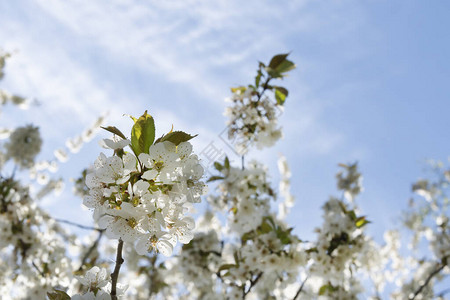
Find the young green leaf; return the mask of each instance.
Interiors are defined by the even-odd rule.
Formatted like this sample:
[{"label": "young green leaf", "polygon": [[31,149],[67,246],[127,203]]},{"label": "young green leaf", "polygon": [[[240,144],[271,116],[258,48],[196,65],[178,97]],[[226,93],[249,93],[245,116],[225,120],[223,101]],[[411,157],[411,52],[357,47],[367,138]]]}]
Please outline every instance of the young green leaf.
[{"label": "young green leaf", "polygon": [[288,90],[282,87],[275,87],[275,97],[278,105],[283,105],[285,101],[288,94]]},{"label": "young green leaf", "polygon": [[68,295],[63,291],[59,290],[55,290],[52,292],[47,292],[47,295],[50,300],[69,300],[71,299],[69,295]]},{"label": "young green leaf", "polygon": [[198,135],[191,135],[181,131],[173,131],[175,132],[171,132],[161,137],[158,142],[170,141],[171,142],[175,144],[176,146],[183,142],[189,141],[191,139],[197,136]]},{"label": "young green leaf", "polygon": [[360,228],[369,223],[371,222],[367,220],[366,220],[365,216],[363,216],[358,218],[357,218],[355,222],[356,227],[359,228]]},{"label": "young green leaf", "polygon": [[153,117],[145,111],[143,115],[140,118],[136,120],[131,132],[131,147],[137,156],[141,153],[149,153],[149,147],[152,145],[155,138],[155,126]]},{"label": "young green leaf", "polygon": [[286,60],[286,59],[289,54],[289,53],[285,54],[279,54],[274,56],[271,60],[269,64],[269,67],[273,69],[275,69]]},{"label": "young green leaf", "polygon": [[113,126],[103,127],[101,125],[101,128],[114,134],[124,139],[126,139],[125,135],[117,128]]},{"label": "young green leaf", "polygon": [[223,170],[221,169],[225,168],[218,162],[214,162],[214,165],[215,169],[219,171],[219,172]]},{"label": "young green leaf", "polygon": [[229,270],[231,268],[235,268],[238,266],[234,264],[223,264],[225,265],[221,265],[218,270],[218,272],[220,272],[224,270]]},{"label": "young green leaf", "polygon": [[296,66],[293,62],[288,60],[285,60],[275,68],[276,71],[281,74],[285,73],[291,70],[296,68]]},{"label": "young green leaf", "polygon": [[224,166],[228,171],[230,168],[230,162],[227,156],[226,155],[224,162]]},{"label": "young green leaf", "polygon": [[247,87],[243,86],[238,86],[240,87],[231,88],[231,92],[233,93],[237,93],[239,91],[240,94],[243,94],[247,89]]},{"label": "young green leaf", "polygon": [[212,182],[212,181],[224,179],[224,177],[220,176],[212,176],[206,181],[208,182]]},{"label": "young green leaf", "polygon": [[332,293],[333,292],[337,291],[338,289],[339,288],[335,287],[329,283],[328,284],[321,286],[319,290],[319,296],[324,295],[328,292]]}]

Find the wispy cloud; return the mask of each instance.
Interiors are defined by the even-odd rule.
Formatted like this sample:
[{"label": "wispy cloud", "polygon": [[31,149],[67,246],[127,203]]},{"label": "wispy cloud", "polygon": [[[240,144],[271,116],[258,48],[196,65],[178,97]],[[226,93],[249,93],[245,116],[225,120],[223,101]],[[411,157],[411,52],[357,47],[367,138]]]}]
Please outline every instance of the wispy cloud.
[{"label": "wispy cloud", "polygon": [[[0,40],[5,42],[2,47],[21,51],[9,62],[4,85],[9,89],[37,97],[43,103],[38,114],[28,112],[27,121],[40,123],[53,145],[60,140],[78,133],[81,127],[88,125],[100,114],[107,109],[114,118],[114,124],[121,128],[130,128],[129,119],[119,117],[124,113],[140,113],[152,104],[152,113],[160,120],[159,129],[169,131],[171,124],[200,135],[195,141],[200,149],[216,138],[224,126],[219,116],[223,108],[223,97],[227,94],[229,86],[250,82],[258,59],[266,60],[276,53],[294,50],[293,56],[302,70],[324,70],[324,66],[313,59],[298,44],[310,39],[325,44],[344,40],[343,47],[352,41],[349,37],[357,24],[358,8],[349,1],[324,2],[307,0],[297,1],[226,1],[211,1],[190,0],[182,1],[79,1],[38,0],[0,4]],[[289,80],[298,94],[292,93],[287,106],[296,113],[283,114],[286,139],[283,145],[297,146],[299,140],[304,141],[301,148],[302,154],[330,153],[345,141],[345,136],[319,123],[325,105],[313,90],[307,93],[299,75],[293,75]],[[271,151],[257,154],[268,162],[277,160]],[[301,94],[320,101],[299,101]],[[2,116],[2,122],[14,121],[15,116]]]}]

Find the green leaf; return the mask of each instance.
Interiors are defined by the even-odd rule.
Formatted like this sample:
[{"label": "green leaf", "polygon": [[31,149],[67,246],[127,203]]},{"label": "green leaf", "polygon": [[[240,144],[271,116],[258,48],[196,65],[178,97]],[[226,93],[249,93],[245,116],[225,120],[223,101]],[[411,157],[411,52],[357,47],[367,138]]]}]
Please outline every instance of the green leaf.
[{"label": "green leaf", "polygon": [[231,88],[231,92],[233,93],[237,93],[239,90],[240,94],[242,94],[248,89],[244,86],[238,86],[240,87]]},{"label": "green leaf", "polygon": [[269,67],[266,67],[265,69],[268,74],[273,78],[281,78],[283,77],[281,73],[280,73],[276,70],[273,69]]},{"label": "green leaf", "polygon": [[136,155],[137,157],[141,153],[149,153],[149,147],[152,145],[155,138],[155,126],[153,117],[145,112],[140,118],[136,120],[131,132],[131,147]]},{"label": "green leaf", "polygon": [[138,119],[137,119],[131,115],[127,114],[123,114],[123,116],[127,116],[131,118],[135,123]]},{"label": "green leaf", "polygon": [[284,88],[280,87],[276,87],[275,92],[275,97],[278,105],[283,105],[285,101],[288,94],[288,91]]},{"label": "green leaf", "polygon": [[296,66],[293,62],[288,60],[284,60],[277,68],[275,68],[276,71],[281,74],[289,71],[296,68]]},{"label": "green leaf", "polygon": [[369,223],[370,223],[370,221],[366,220],[365,216],[364,216],[357,218],[355,224],[357,228],[360,228]]},{"label": "green leaf", "polygon": [[54,290],[54,292],[47,292],[47,295],[50,300],[69,300],[71,299],[69,295],[67,295],[64,291],[58,290]]},{"label": "green leaf", "polygon": [[218,272],[225,270],[229,270],[231,268],[235,268],[238,266],[235,264],[223,264],[225,265],[221,265],[218,270]]},{"label": "green leaf", "polygon": [[265,222],[264,220],[260,226],[260,230],[262,234],[263,232],[263,234],[271,232],[273,229],[273,228],[265,219]]},{"label": "green leaf", "polygon": [[230,168],[230,162],[227,156],[226,155],[224,162],[224,166],[228,171]]},{"label": "green leaf", "polygon": [[206,181],[208,182],[212,182],[212,181],[224,179],[224,177],[220,176],[212,176]]},{"label": "green leaf", "polygon": [[279,240],[280,240],[283,245],[286,245],[290,243],[291,241],[289,231],[284,231],[279,228],[277,230],[277,236]]},{"label": "green leaf", "polygon": [[276,225],[272,217],[273,216],[266,216],[262,219],[265,220],[269,221],[273,228],[277,227],[276,226]]},{"label": "green leaf", "polygon": [[271,60],[269,64],[269,67],[273,69],[275,69],[286,60],[286,59],[289,54],[289,53],[285,54],[279,54],[274,56]]},{"label": "green leaf", "polygon": [[159,142],[169,141],[175,144],[176,146],[183,142],[189,141],[191,139],[197,136],[198,135],[191,135],[181,131],[173,131],[175,132],[171,132],[161,138]]},{"label": "green leaf", "polygon": [[126,139],[125,135],[117,128],[113,126],[103,127],[101,125],[101,128],[114,134],[124,139]]},{"label": "green leaf", "polygon": [[237,252],[234,252],[233,257],[234,255],[235,262],[238,267],[239,265],[239,257]]},{"label": "green leaf", "polygon": [[255,235],[254,231],[250,231],[245,233],[244,233],[241,238],[241,240],[244,242],[252,239],[256,236]]},{"label": "green leaf", "polygon": [[352,210],[348,212],[349,217],[350,215],[351,220],[356,221],[357,219],[356,214],[354,210]]},{"label": "green leaf", "polygon": [[337,289],[339,288],[335,287],[329,283],[327,284],[322,286],[319,290],[319,295],[324,295],[328,292],[332,292],[337,291]]},{"label": "green leaf", "polygon": [[258,70],[257,72],[257,76],[255,78],[255,85],[257,89],[259,86],[262,75],[262,74],[261,70]]},{"label": "green leaf", "polygon": [[328,285],[324,285],[320,287],[319,291],[319,295],[324,295],[328,289]]},{"label": "green leaf", "polygon": [[316,247],[312,247],[314,248],[307,249],[305,252],[309,254],[312,253],[318,253],[318,249]]},{"label": "green leaf", "polygon": [[223,166],[218,162],[214,162],[214,166],[219,172],[223,170],[224,166]]}]

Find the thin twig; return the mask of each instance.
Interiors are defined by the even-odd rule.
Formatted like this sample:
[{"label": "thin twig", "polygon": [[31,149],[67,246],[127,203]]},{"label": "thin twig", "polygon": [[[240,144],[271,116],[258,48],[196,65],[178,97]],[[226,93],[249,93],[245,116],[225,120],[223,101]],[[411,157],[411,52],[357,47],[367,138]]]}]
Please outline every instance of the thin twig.
[{"label": "thin twig", "polygon": [[257,283],[261,277],[263,273],[264,272],[260,272],[256,277],[255,279],[251,280],[250,281],[250,285],[247,291],[245,291],[245,286],[244,288],[243,295],[243,299],[245,299],[248,294],[249,294],[251,290]]},{"label": "thin twig", "polygon": [[120,237],[119,240],[117,249],[116,262],[114,270],[112,274],[111,275],[112,284],[111,291],[111,300],[117,300],[117,283],[121,265],[123,264],[124,260],[122,256],[123,241]]},{"label": "thin twig", "polygon": [[81,261],[80,268],[79,266],[78,271],[81,271],[83,267],[86,263],[87,260],[91,254],[98,245],[102,237],[104,230],[100,230],[97,238],[93,244],[91,246],[87,252],[86,252]]},{"label": "thin twig", "polygon": [[422,291],[429,283],[433,277],[439,273],[445,268],[446,264],[442,263],[439,267],[429,274],[429,275],[425,281],[417,290],[412,297],[408,298],[411,300],[414,300]]},{"label": "thin twig", "polygon": [[38,267],[33,261],[32,263],[33,267],[35,268],[42,277],[45,277],[45,275]]},{"label": "thin twig", "polygon": [[103,231],[104,230],[99,228],[88,226],[87,226],[70,221],[62,219],[56,218],[54,219],[56,222],[63,223],[70,225],[75,226],[82,229],[89,230]]},{"label": "thin twig", "polygon": [[306,282],[308,278],[307,276],[304,281],[302,283],[294,297],[293,300],[296,300],[298,296],[299,296],[303,289]]}]

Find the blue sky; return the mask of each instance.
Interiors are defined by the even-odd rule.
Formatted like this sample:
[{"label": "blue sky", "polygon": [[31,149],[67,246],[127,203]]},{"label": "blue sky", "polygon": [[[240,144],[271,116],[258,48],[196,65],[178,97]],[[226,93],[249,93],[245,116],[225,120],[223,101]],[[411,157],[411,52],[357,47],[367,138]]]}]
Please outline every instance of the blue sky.
[{"label": "blue sky", "polygon": [[[192,141],[199,152],[211,141],[219,141],[218,136],[225,126],[223,99],[229,95],[229,86],[251,83],[258,61],[268,61],[274,54],[292,51],[291,58],[299,66],[283,83],[291,92],[281,119],[285,138],[272,149],[251,152],[251,156],[263,159],[274,172],[279,152],[286,155],[293,171],[292,190],[298,200],[288,219],[302,238],[312,239],[312,229],[320,224],[320,207],[329,195],[336,194],[334,175],[338,170],[337,163],[358,161],[364,176],[365,191],[358,200],[363,210],[373,222],[368,229],[379,239],[383,231],[392,226],[411,195],[409,184],[424,175],[425,159],[432,158],[446,161],[449,154],[449,121],[450,33],[450,4],[445,1],[257,1],[198,1],[88,1],[0,1],[0,47],[16,54],[8,61],[5,77],[0,87],[22,95],[35,97],[41,104],[23,112],[6,107],[0,117],[0,126],[11,126],[33,122],[41,127],[45,142],[41,159],[51,159],[53,150],[63,146],[66,139],[78,134],[104,112],[109,112],[107,123],[128,131],[132,122],[122,114],[141,115],[146,108],[154,115],[160,135],[172,127],[200,135]],[[91,214],[80,209],[80,200],[72,196],[69,184],[62,198],[46,200],[44,204],[60,218],[90,222]],[[59,173],[66,178],[77,177],[80,170],[94,160],[101,149],[95,141],[88,144],[61,167]]]}]

